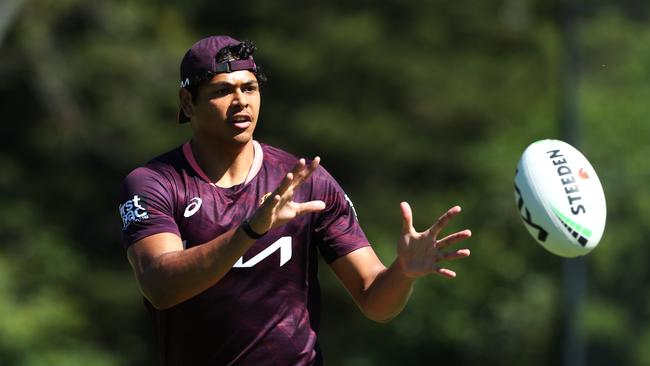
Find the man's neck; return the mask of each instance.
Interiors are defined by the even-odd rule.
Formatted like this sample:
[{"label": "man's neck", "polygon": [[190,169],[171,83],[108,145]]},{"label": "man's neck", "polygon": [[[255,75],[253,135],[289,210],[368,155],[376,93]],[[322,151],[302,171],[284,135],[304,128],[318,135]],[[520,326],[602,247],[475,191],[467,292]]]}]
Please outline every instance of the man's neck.
[{"label": "man's neck", "polygon": [[241,145],[224,146],[221,144],[211,144],[203,143],[194,137],[191,142],[191,147],[196,160],[201,168],[211,181],[220,187],[225,188],[231,187],[245,182],[254,160],[255,153],[252,139],[246,143]]}]

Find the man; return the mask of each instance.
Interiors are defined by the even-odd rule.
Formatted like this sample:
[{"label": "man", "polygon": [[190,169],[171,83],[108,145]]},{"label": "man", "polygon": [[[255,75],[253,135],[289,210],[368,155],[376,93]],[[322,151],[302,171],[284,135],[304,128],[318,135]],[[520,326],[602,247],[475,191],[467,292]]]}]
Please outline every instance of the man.
[{"label": "man", "polygon": [[192,140],[130,172],[125,180],[119,209],[123,220],[123,234],[128,258],[155,322],[163,365],[317,365],[324,363],[317,344],[320,298],[316,268],[319,251],[367,317],[380,322],[388,321],[401,311],[408,299],[415,278],[432,273],[454,278],[455,273],[440,266],[441,261],[469,256],[469,250],[440,251],[446,247],[471,236],[467,229],[438,240],[438,235],[450,219],[460,212],[459,206],[449,209],[428,231],[416,232],[412,225],[411,209],[407,203],[401,203],[403,228],[398,245],[398,258],[387,268],[378,259],[358,223],[351,203],[335,180],[320,166],[318,157],[309,162],[252,139],[260,109],[260,82],[265,78],[253,59],[254,45],[225,36],[214,36],[200,40],[189,49],[182,60],[179,122],[190,122],[193,132]]}]

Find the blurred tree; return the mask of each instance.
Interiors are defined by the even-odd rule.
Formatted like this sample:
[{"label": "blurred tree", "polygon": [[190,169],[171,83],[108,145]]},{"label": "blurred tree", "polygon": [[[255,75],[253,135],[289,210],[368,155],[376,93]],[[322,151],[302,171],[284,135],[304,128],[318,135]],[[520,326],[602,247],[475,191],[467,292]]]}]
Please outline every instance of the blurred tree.
[{"label": "blurred tree", "polygon": [[178,84],[173,77],[181,51],[191,39],[173,7],[137,1],[99,2],[38,0],[24,3],[2,46],[0,98],[5,114],[4,142],[0,154],[3,218],[0,222],[3,246],[0,255],[2,265],[0,294],[0,364],[21,365],[96,365],[151,364],[153,343],[150,325],[142,309],[140,296],[120,247],[116,197],[121,178],[133,166],[169,145],[183,140],[173,124],[159,123],[174,114],[173,96]]}]

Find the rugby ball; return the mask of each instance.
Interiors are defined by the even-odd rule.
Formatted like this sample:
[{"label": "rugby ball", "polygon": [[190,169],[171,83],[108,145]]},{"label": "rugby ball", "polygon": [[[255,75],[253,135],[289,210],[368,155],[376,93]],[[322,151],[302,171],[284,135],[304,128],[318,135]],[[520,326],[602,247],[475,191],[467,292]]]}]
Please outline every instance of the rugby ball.
[{"label": "rugby ball", "polygon": [[603,234],[606,221],[606,202],[601,183],[594,169],[585,156],[572,146],[562,141],[547,139],[532,143],[523,153],[518,164],[515,176],[515,200],[523,223],[535,240],[550,252],[563,257],[574,257],[586,255],[597,246]]}]

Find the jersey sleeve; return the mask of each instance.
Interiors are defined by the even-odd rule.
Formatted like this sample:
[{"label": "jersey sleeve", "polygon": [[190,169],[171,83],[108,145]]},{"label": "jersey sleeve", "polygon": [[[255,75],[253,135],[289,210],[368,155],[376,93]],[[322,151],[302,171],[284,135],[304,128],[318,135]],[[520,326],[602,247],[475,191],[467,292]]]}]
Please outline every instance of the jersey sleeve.
[{"label": "jersey sleeve", "polygon": [[130,173],[124,180],[120,193],[119,213],[122,220],[122,231],[123,243],[126,249],[134,243],[148,236],[164,232],[174,233],[181,236],[174,217],[173,188],[170,182],[158,173],[142,166]]},{"label": "jersey sleeve", "polygon": [[319,213],[315,229],[317,245],[323,258],[329,263],[353,251],[370,245],[358,221],[352,202],[340,186],[329,173],[322,168],[319,168],[319,174],[314,177],[315,191],[319,193],[314,198],[323,200],[326,204],[326,208]]}]

